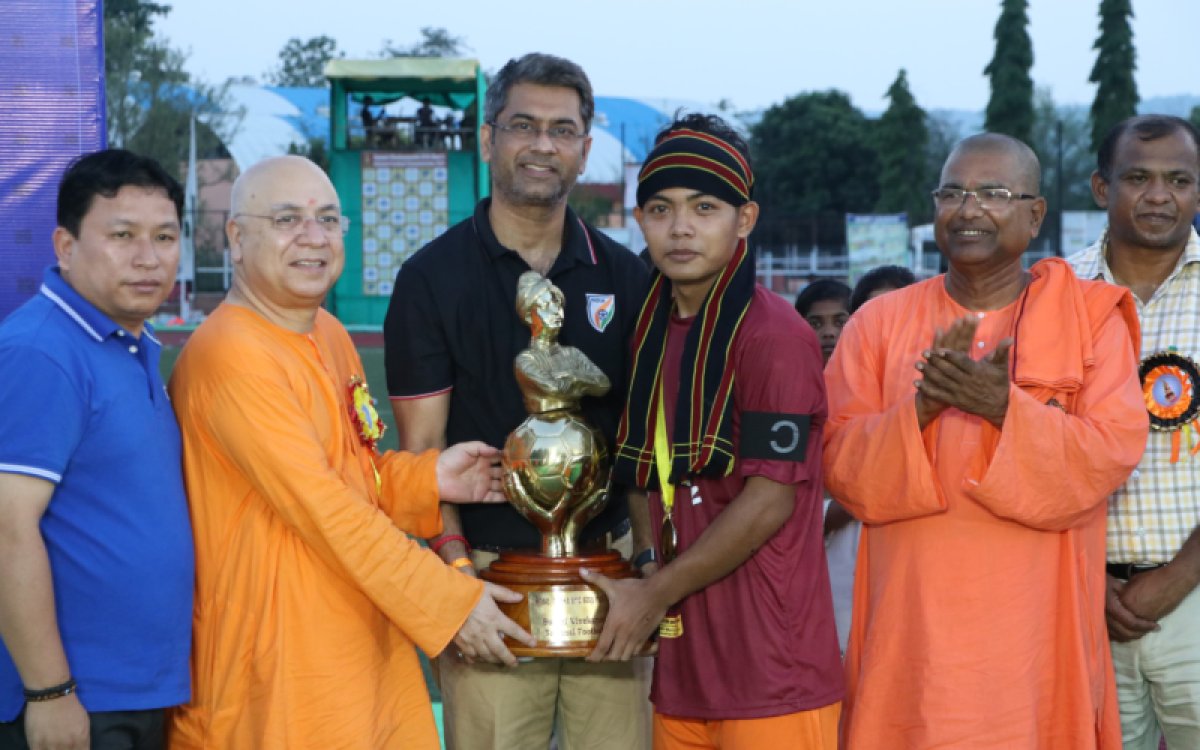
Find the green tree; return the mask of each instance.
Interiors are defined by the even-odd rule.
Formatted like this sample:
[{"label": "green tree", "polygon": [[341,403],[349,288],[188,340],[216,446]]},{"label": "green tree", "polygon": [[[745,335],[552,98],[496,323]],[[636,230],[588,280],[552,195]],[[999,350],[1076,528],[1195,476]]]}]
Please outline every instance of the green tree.
[{"label": "green tree", "polygon": [[328,150],[325,139],[318,137],[308,137],[304,144],[290,143],[287,150],[288,154],[304,156],[312,161],[324,171],[329,174],[331,163],[331,156]]},{"label": "green tree", "polygon": [[286,42],[279,54],[279,64],[265,74],[265,79],[270,85],[292,87],[322,87],[326,85],[324,69],[329,60],[344,57],[344,53],[339,50],[335,39],[326,35],[322,35],[303,40],[293,36]]},{"label": "green tree", "polygon": [[170,6],[138,0],[107,0],[103,5],[107,130],[110,144],[122,147],[141,125],[146,110],[139,92],[153,83],[143,80],[143,76],[175,82],[187,79],[183,71],[166,68],[170,52],[163,43],[154,39],[153,25],[155,18],[169,14]]},{"label": "green tree", "polygon": [[1188,118],[1193,125],[1200,129],[1200,104],[1192,108]]},{"label": "green tree", "polygon": [[1056,250],[1061,248],[1061,211],[1095,210],[1090,187],[1090,175],[1094,168],[1094,158],[1089,146],[1089,126],[1086,110],[1077,106],[1056,106],[1048,89],[1040,87],[1035,92],[1035,123],[1030,144],[1035,151],[1041,164],[1041,193],[1047,200],[1047,217],[1041,236]]},{"label": "green tree", "polygon": [[[1031,146],[1038,155],[1042,168],[1041,190],[1046,197],[1050,211],[1058,210],[1059,180],[1062,187],[1062,209],[1067,210],[1095,210],[1091,193],[1090,176],[1095,167],[1094,153],[1090,149],[1088,116],[1081,106],[1057,106],[1049,89],[1038,87],[1035,96],[1035,124]],[[1058,171],[1060,142],[1061,147],[1062,173]]]},{"label": "green tree", "polygon": [[[954,146],[962,137],[960,129],[951,118],[944,113],[928,113],[926,120],[928,138],[925,153],[925,170],[924,174],[928,175],[928,182],[926,187],[931,190],[938,186],[942,169],[948,157]],[[930,197],[930,209],[932,213],[932,201]]]},{"label": "green tree", "polygon": [[878,199],[878,157],[871,139],[870,123],[843,92],[832,90],[797,95],[769,108],[752,131],[752,151],[757,162],[756,181],[761,203],[773,210],[791,213],[813,213],[821,211],[853,212],[871,210]]},{"label": "green tree", "polygon": [[[806,234],[785,238],[768,238],[768,242],[780,245],[838,244],[844,241],[844,214],[848,212],[871,212],[879,198],[879,161],[872,136],[871,123],[843,92],[832,90],[797,95],[767,109],[751,131],[751,147],[756,163],[756,195],[769,222],[807,226]],[[764,226],[763,236],[771,235],[772,229]]]},{"label": "green tree", "polygon": [[445,28],[437,27],[422,27],[420,30],[421,40],[410,45],[399,45],[389,39],[385,40],[379,53],[379,57],[461,57],[471,48],[466,45],[464,38],[452,35]]},{"label": "green tree", "polygon": [[875,124],[875,142],[880,164],[879,179],[880,196],[874,207],[876,211],[890,213],[907,212],[910,224],[924,223],[932,216],[932,207],[928,195],[928,175],[925,155],[929,139],[925,112],[916,102],[909,88],[905,69],[901,69],[886,93],[890,103],[887,109]]},{"label": "green tree", "polygon": [[[221,143],[231,137],[239,122],[239,117],[229,112],[223,89],[192,79],[185,68],[186,56],[155,35],[153,23],[170,12],[168,5],[140,0],[108,0],[104,5],[104,36],[108,141],[112,146],[128,148],[156,159],[177,176],[182,177],[188,152],[189,123],[193,114],[200,115],[197,131],[197,151],[200,158],[229,156]],[[217,112],[226,112],[224,117],[216,117]]]},{"label": "green tree", "polygon": [[1136,53],[1130,21],[1133,15],[1130,0],[1102,0],[1099,10],[1100,20],[1100,33],[1092,49],[1098,50],[1096,60],[1088,81],[1098,84],[1091,110],[1091,149],[1096,152],[1105,135],[1119,120],[1135,115],[1139,97],[1134,76]]},{"label": "green tree", "polygon": [[1030,71],[1033,64],[1032,44],[1028,32],[1028,0],[1002,0],[1001,13],[994,30],[995,48],[993,57],[983,72],[990,78],[991,92],[985,115],[985,127],[988,131],[1003,133],[1029,143],[1034,122],[1033,87]]},{"label": "green tree", "polygon": [[594,226],[602,227],[609,226],[609,217],[614,213],[614,205],[613,201],[596,188],[586,185],[576,185],[569,197],[569,204],[578,216]]}]

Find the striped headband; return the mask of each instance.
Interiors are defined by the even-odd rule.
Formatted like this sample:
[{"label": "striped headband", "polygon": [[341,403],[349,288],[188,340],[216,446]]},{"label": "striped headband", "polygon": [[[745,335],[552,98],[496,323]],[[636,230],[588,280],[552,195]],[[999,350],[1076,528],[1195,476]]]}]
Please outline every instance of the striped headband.
[{"label": "striped headband", "polygon": [[749,164],[739,151],[726,141],[713,135],[688,129],[678,129],[669,132],[655,147],[648,156],[640,171],[636,198],[638,207],[642,207],[650,197],[662,190],[681,187],[694,189],[722,200],[735,206],[741,206],[751,200],[753,177]]}]

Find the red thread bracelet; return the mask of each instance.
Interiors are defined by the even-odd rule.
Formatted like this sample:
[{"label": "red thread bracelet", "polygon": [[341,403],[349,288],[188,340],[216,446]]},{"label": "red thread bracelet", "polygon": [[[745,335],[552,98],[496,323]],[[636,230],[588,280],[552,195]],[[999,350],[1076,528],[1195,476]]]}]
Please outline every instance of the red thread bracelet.
[{"label": "red thread bracelet", "polygon": [[435,553],[440,553],[440,549],[451,541],[458,541],[463,543],[469,554],[470,547],[465,537],[461,535],[443,535],[429,542],[429,548]]}]

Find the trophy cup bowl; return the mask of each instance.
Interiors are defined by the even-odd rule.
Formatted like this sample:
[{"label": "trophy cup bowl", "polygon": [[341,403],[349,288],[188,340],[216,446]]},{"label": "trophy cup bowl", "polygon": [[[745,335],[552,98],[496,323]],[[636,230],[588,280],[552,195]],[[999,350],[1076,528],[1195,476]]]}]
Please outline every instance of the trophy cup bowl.
[{"label": "trophy cup bowl", "polygon": [[530,415],[507,439],[502,456],[505,491],[508,501],[542,533],[541,551],[518,552],[504,551],[480,576],[524,595],[525,600],[514,604],[499,604],[504,613],[536,637],[537,645],[531,648],[513,641],[505,641],[515,656],[586,656],[593,649],[601,631],[608,604],[603,594],[580,577],[579,570],[586,567],[611,578],[635,577],[636,572],[615,550],[581,555],[576,546],[576,535],[604,506],[607,499],[607,450],[602,435],[573,411],[559,410]]},{"label": "trophy cup bowl", "polygon": [[576,414],[565,409],[528,416],[508,437],[501,455],[507,499],[543,534],[542,555],[561,557],[575,554],[575,533],[601,510],[607,498],[607,451],[602,435]]}]

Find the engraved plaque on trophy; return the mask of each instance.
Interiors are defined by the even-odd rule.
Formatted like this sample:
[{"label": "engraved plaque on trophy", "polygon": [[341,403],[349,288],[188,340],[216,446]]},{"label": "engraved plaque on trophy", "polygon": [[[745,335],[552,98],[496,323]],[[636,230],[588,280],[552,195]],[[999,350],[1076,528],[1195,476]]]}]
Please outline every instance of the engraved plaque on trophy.
[{"label": "engraved plaque on trophy", "polygon": [[532,270],[522,275],[518,283],[517,312],[531,326],[531,345],[519,355],[513,365],[529,416],[508,436],[503,451],[504,489],[508,501],[541,532],[542,540],[540,551],[503,552],[480,576],[524,595],[522,602],[500,605],[503,612],[538,639],[533,649],[506,639],[506,643],[517,656],[585,656],[594,648],[608,607],[603,593],[582,580],[578,570],[588,568],[611,578],[635,577],[637,572],[615,551],[580,555],[576,538],[584,526],[601,511],[608,498],[608,453],[602,433],[583,419],[578,405],[582,396],[602,396],[611,388],[607,376],[578,349],[556,343],[563,320],[564,302],[561,290]]}]

